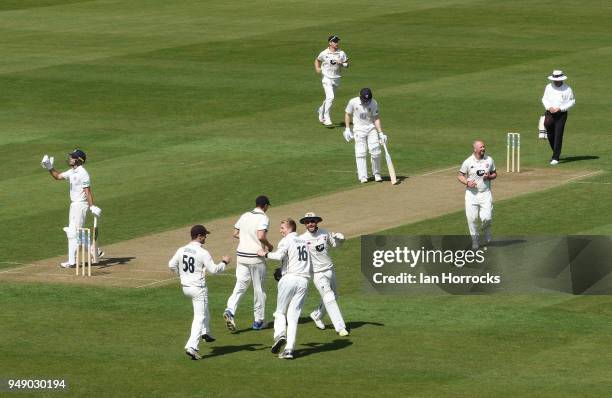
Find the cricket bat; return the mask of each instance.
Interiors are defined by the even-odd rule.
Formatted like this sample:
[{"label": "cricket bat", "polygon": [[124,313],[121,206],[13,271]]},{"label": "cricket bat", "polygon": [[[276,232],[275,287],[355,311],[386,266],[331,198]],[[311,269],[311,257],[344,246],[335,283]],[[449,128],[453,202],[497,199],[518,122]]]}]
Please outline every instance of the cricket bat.
[{"label": "cricket bat", "polygon": [[98,252],[97,247],[98,231],[98,227],[97,225],[98,221],[98,217],[94,217],[93,235],[91,245],[93,253],[91,253],[92,259],[92,263],[97,264],[98,262]]},{"label": "cricket bat", "polygon": [[391,182],[394,185],[398,183],[397,179],[396,174],[392,160],[386,145],[387,144],[383,142],[382,144],[385,152],[385,156]]}]

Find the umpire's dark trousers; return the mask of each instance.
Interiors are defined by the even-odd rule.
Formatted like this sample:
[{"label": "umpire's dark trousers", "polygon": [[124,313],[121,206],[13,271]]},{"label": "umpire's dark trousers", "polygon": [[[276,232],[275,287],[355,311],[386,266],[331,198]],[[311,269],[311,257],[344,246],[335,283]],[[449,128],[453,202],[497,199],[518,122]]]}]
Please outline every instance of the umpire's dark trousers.
[{"label": "umpire's dark trousers", "polygon": [[567,118],[567,112],[557,112],[553,114],[546,110],[545,117],[545,126],[547,133],[547,137],[551,148],[553,152],[552,156],[552,160],[559,160],[562,148],[564,129]]}]

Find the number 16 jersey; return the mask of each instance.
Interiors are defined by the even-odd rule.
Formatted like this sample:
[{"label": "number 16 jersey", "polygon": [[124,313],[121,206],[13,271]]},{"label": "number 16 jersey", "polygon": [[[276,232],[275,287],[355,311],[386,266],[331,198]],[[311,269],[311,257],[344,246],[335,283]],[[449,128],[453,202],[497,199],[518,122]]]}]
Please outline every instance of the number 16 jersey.
[{"label": "number 16 jersey", "polygon": [[307,246],[307,242],[299,237],[295,231],[286,235],[279,243],[276,251],[268,253],[267,257],[271,259],[281,261],[283,275],[288,274],[295,275],[307,278],[311,278],[312,268],[311,261]]}]

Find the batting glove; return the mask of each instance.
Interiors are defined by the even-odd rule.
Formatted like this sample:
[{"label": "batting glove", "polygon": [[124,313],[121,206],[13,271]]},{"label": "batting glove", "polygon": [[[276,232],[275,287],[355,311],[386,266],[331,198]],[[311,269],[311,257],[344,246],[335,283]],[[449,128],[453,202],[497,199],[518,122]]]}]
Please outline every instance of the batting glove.
[{"label": "batting glove", "polygon": [[380,143],[385,144],[387,143],[388,139],[387,134],[386,136],[383,132],[379,132],[379,137]]},{"label": "batting glove", "polygon": [[344,130],[343,135],[344,137],[347,142],[349,142],[353,139],[353,135],[349,127],[348,127]]},{"label": "batting glove", "polygon": [[41,162],[41,166],[49,171],[53,169],[54,157],[49,157],[49,156],[45,154],[42,159]]},{"label": "batting glove", "polygon": [[91,212],[94,216],[98,217],[101,217],[102,210],[98,207],[94,205],[93,205],[89,208]]}]

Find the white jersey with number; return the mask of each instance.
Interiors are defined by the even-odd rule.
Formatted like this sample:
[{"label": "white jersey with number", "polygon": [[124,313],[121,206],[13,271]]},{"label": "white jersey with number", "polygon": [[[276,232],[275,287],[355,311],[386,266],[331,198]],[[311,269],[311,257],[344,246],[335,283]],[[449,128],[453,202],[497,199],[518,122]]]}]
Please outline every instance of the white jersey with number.
[{"label": "white jersey with number", "polygon": [[460,169],[460,173],[467,177],[468,180],[476,181],[477,185],[473,188],[467,187],[467,190],[474,192],[482,192],[490,190],[491,182],[490,180],[484,180],[483,177],[485,173],[492,173],[496,171],[496,168],[493,159],[489,156],[485,154],[483,158],[478,160],[473,154],[464,161]]},{"label": "white jersey with number", "polygon": [[348,102],[345,111],[347,114],[352,115],[353,126],[353,130],[366,132],[375,127],[374,124],[375,120],[379,117],[379,111],[377,101],[373,98],[368,105],[362,104],[360,97],[355,97]]},{"label": "white jersey with number", "polygon": [[340,50],[333,52],[328,48],[320,53],[317,58],[321,63],[321,69],[323,77],[333,79],[337,79],[342,77],[340,72],[342,65],[340,65],[348,60],[347,56],[344,51]]},{"label": "white jersey with number", "polygon": [[89,173],[80,165],[75,168],[72,168],[60,174],[60,176],[69,182],[69,187],[70,197],[72,202],[87,202],[87,196],[84,189],[91,186]]},{"label": "white jersey with number", "polygon": [[299,236],[300,238],[306,241],[312,264],[313,272],[322,272],[331,269],[333,266],[333,262],[329,254],[329,249],[333,247],[338,247],[341,243],[341,241],[336,239],[326,230],[319,228],[313,234],[308,231]]},{"label": "white jersey with number", "polygon": [[213,274],[224,271],[226,263],[222,262],[215,264],[209,252],[201,247],[201,244],[197,242],[191,242],[188,244],[178,249],[175,254],[169,262],[169,268],[180,276],[181,285],[187,287],[205,287],[205,270]]},{"label": "white jersey with number", "polygon": [[288,274],[295,275],[307,278],[311,278],[312,268],[311,261],[307,246],[307,242],[299,237],[296,232],[292,232],[284,237],[279,243],[276,251],[268,253],[267,257],[271,259],[281,261],[283,275]]},{"label": "white jersey with number", "polygon": [[237,255],[238,259],[241,263],[250,264],[259,263],[263,260],[256,253],[263,248],[258,236],[258,231],[267,231],[269,227],[269,219],[261,208],[256,208],[251,211],[244,213],[237,222],[234,227],[239,230],[239,242],[237,250]]}]

